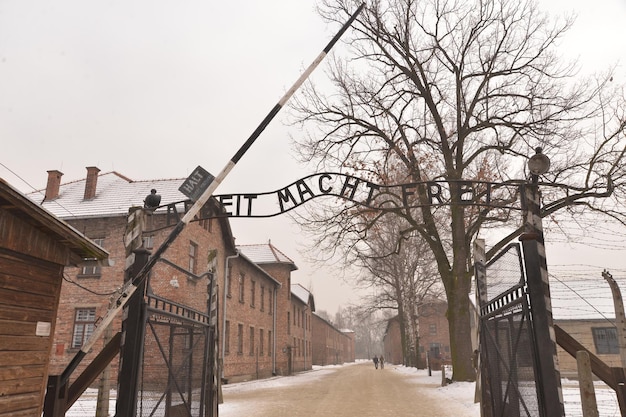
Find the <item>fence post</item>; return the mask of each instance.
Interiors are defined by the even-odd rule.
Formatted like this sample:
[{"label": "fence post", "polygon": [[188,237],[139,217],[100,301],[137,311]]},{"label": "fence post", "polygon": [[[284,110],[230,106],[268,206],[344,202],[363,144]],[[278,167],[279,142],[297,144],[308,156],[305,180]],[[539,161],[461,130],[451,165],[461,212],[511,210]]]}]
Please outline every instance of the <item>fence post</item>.
[{"label": "fence post", "polygon": [[579,383],[579,387],[582,405],[583,417],[599,417],[597,406],[595,391],[593,384],[593,379],[589,354],[585,351],[578,351],[576,354]]},{"label": "fence post", "polygon": [[528,291],[530,300],[537,355],[539,383],[542,396],[541,401],[546,416],[555,417],[564,416],[564,408],[560,374],[557,353],[556,337],[554,331],[551,300],[542,222],[541,216],[540,197],[536,177],[532,182],[524,187],[525,217],[525,233],[519,238],[522,242],[527,279]]},{"label": "fence post", "polygon": [[474,260],[476,284],[476,296],[478,304],[477,312],[478,342],[479,355],[477,355],[477,365],[476,392],[475,397],[480,398],[481,417],[493,417],[493,406],[491,389],[488,383],[488,373],[481,368],[487,363],[484,348],[481,344],[482,331],[481,308],[486,305],[488,301],[487,288],[486,265],[486,252],[484,239],[476,239],[474,242]]},{"label": "fence post", "polygon": [[605,270],[602,275],[609,285],[612,293],[616,322],[617,336],[622,368],[626,368],[626,319],[623,300],[620,289],[617,283],[610,273]]},{"label": "fence post", "polygon": [[[136,290],[126,306],[122,328],[123,333],[118,378],[118,385],[116,407],[116,416],[135,417],[137,409],[137,397],[139,369],[142,356],[145,331],[145,319],[144,292],[146,285],[146,279],[139,282]],[[145,213],[143,209],[134,207],[129,210],[127,230],[124,239],[127,256],[125,282],[134,279],[142,268],[147,264],[150,252],[143,248],[143,241],[142,234],[145,222]]]}]

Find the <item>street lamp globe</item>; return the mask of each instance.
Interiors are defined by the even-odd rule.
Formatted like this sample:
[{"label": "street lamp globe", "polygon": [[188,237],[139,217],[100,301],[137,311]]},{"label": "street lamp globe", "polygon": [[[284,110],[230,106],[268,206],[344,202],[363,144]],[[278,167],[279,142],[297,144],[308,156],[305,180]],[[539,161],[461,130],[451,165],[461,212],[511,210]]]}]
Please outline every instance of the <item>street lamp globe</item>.
[{"label": "street lamp globe", "polygon": [[529,158],[527,163],[530,173],[535,176],[543,175],[549,170],[550,166],[550,159],[546,155],[542,153],[542,148],[538,146],[535,150],[536,154]]}]

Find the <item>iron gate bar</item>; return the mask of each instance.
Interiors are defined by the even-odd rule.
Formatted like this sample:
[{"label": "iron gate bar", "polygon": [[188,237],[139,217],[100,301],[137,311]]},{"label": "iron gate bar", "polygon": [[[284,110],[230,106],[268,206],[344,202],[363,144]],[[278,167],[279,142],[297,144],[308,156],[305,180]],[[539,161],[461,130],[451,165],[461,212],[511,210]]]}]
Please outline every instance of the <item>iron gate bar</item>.
[{"label": "iron gate bar", "polygon": [[[504,397],[502,399],[503,402],[506,403],[506,399],[508,395],[508,390],[510,385],[514,385],[513,386],[518,394],[521,394],[519,388],[517,384],[511,384],[511,378],[512,374],[511,369],[504,360],[501,360],[497,363],[504,367],[509,376],[507,382],[507,386]],[[504,356],[502,352],[499,348],[498,344],[494,338],[492,333],[488,331],[490,329],[485,329],[485,334],[488,335],[493,343],[493,345],[497,354],[497,359],[504,359]],[[520,399],[526,411],[528,416],[531,417],[530,411],[527,408],[522,396],[520,395]],[[500,414],[504,417],[506,417],[505,414]],[[484,324],[482,325],[486,327],[488,325]],[[520,341],[518,337],[517,343]],[[520,330],[522,328],[520,325]],[[505,411],[503,407],[503,412]],[[517,348],[517,344],[515,345]],[[521,330],[520,333],[521,336]]]},{"label": "iron gate bar", "polygon": [[[170,300],[151,294],[147,296],[147,307],[149,312],[162,313],[170,316],[174,318],[183,318],[187,321],[192,321],[204,326],[208,326],[210,319],[209,315]],[[151,301],[154,301],[154,306],[151,305]],[[161,303],[161,307],[159,307],[159,303]]]},{"label": "iron gate bar", "polygon": [[[492,394],[487,397],[492,409],[487,410],[489,415],[512,417],[541,415],[546,416],[540,382],[538,376],[540,363],[535,338],[535,330],[528,286],[526,280],[526,266],[519,243],[511,243],[484,266],[485,275],[496,277],[489,286],[485,277],[477,286],[479,301],[481,345],[481,361],[484,367],[485,389]],[[489,291],[499,294],[488,299]]]},{"label": "iron gate bar", "polygon": [[[527,311],[524,311],[525,303],[522,303],[522,310],[524,313],[521,317],[518,333],[513,347],[512,355],[514,359],[514,366],[510,367],[517,373],[517,350],[521,337],[523,326],[524,321],[531,322],[527,318]],[[520,395],[519,385],[512,381],[512,377],[514,373],[509,371],[509,378],[507,382],[507,389],[505,393],[505,398],[506,400],[508,390],[510,385],[514,385],[516,393]],[[523,406],[528,416],[531,416],[530,412],[526,406],[526,404],[521,394],[518,399]],[[510,323],[513,317],[513,315],[508,317]]]},{"label": "iron gate bar", "polygon": [[[197,345],[193,345],[188,355],[182,357],[183,360],[181,366],[176,370],[172,369],[170,361],[166,358],[166,354],[154,328],[152,322],[148,321],[148,323],[152,331],[155,338],[156,343],[167,367],[169,375],[178,376],[184,365],[193,352],[193,350]],[[161,396],[157,402],[150,415],[152,417],[157,408],[161,403],[171,387],[171,381],[169,381],[165,388],[165,392]],[[178,394],[182,395],[180,386],[174,378],[174,384]],[[185,398],[181,396],[181,399],[186,406]],[[197,343],[202,340],[199,336]]]},{"label": "iron gate bar", "polygon": [[[485,306],[481,308],[481,315],[485,318],[492,317],[509,308],[518,303],[519,300],[523,298],[525,294],[523,284],[518,286],[514,287],[504,293],[501,294],[496,298],[491,301]],[[516,299],[509,296],[519,294]]]},{"label": "iron gate bar", "polygon": [[[509,253],[509,249],[514,249],[516,253],[519,264],[520,278],[516,285],[525,285],[524,267],[523,260],[522,260],[520,244],[517,242],[513,242],[504,247],[502,250],[491,259],[489,260],[485,266],[485,269],[488,270],[490,266],[492,266],[505,255]],[[490,302],[498,297],[504,293],[500,293],[487,300]],[[490,294],[486,294],[487,298]]]}]

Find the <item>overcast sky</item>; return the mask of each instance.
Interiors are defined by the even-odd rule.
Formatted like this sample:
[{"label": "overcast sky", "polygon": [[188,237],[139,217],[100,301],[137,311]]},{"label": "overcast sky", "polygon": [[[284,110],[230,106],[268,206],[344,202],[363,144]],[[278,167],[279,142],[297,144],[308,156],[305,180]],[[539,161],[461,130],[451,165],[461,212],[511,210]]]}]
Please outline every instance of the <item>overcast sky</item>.
[{"label": "overcast sky", "polygon": [[[0,176],[23,192],[46,187],[47,170],[57,169],[64,173],[63,182],[85,178],[86,166],[97,166],[104,172],[114,170],[134,180],[186,177],[198,164],[216,175],[339,28],[326,26],[315,12],[315,0],[227,1],[168,1],[0,0]],[[600,70],[621,59],[616,82],[626,80],[625,0],[575,1],[541,0],[541,4],[556,12],[575,11],[580,15],[576,25],[562,45],[565,54],[579,56],[587,72]],[[289,140],[290,131],[280,113],[215,193],[271,192],[316,171],[295,162]],[[238,244],[272,242],[299,265],[293,280],[313,289],[317,308],[334,313],[338,305],[357,300],[350,288],[324,269],[310,266],[299,253],[307,238],[284,216],[271,219],[232,219],[231,224]],[[313,81],[324,82],[324,64],[312,74]]]}]

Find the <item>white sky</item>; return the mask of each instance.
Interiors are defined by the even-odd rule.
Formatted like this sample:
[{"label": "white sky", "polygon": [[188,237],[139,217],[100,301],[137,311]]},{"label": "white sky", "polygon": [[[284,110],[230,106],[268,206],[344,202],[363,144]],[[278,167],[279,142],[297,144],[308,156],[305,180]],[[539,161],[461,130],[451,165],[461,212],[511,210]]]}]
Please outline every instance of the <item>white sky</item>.
[{"label": "white sky", "polygon": [[[84,178],[86,166],[97,166],[104,172],[114,170],[134,180],[186,177],[198,164],[216,175],[339,28],[326,26],[315,12],[315,0],[229,1],[187,1],[139,0],[86,2],[81,0],[0,0],[0,176],[23,192],[46,187],[47,170],[58,169],[64,173],[64,182]],[[577,10],[579,21],[563,45],[565,54],[580,57],[586,71],[599,70],[623,58],[616,81],[626,81],[625,0],[580,1],[541,0],[554,11]],[[286,216],[269,219],[233,219],[231,223],[238,244],[272,242],[295,261],[300,269],[293,274],[294,281],[313,288],[317,308],[334,313],[338,305],[357,300],[350,288],[325,270],[309,265],[299,252],[306,239]],[[315,171],[300,165],[293,159],[288,132],[280,113],[215,193],[273,191]],[[311,77],[318,82],[325,81],[324,64]]]}]

